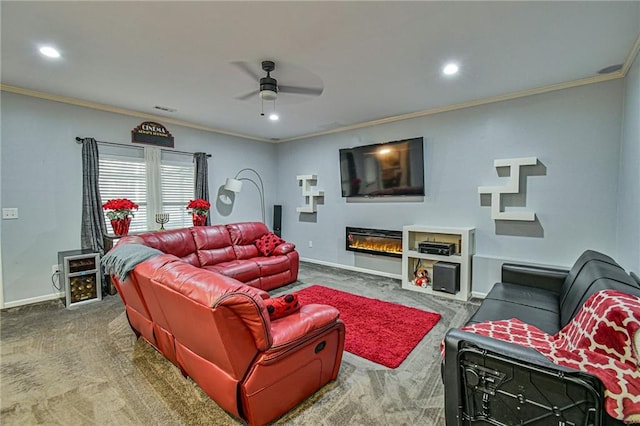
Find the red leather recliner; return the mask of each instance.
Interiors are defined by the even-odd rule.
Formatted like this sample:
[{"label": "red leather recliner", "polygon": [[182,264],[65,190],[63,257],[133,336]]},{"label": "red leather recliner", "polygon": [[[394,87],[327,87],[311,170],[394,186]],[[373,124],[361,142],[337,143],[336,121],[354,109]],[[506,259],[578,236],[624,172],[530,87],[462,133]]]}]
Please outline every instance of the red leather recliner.
[{"label": "red leather recliner", "polygon": [[[192,265],[214,271],[233,278],[259,289],[270,290],[296,281],[299,268],[299,257],[294,245],[286,242],[276,247],[272,256],[264,257],[258,251],[253,242],[269,232],[265,224],[260,222],[244,222],[233,224],[187,228],[160,232],[151,232],[136,236],[125,236],[117,244],[142,244],[175,256]],[[121,282],[114,278],[114,283],[126,307],[127,317],[136,334],[158,349],[157,340],[163,333],[154,322],[150,313],[135,276]],[[264,293],[265,299],[269,295]]]},{"label": "red leather recliner", "polygon": [[[271,321],[263,301],[270,296],[261,289],[290,278],[293,270],[297,278],[298,264],[297,252],[286,246],[272,258],[296,264],[286,272],[278,261],[269,263],[270,257],[257,256],[250,243],[260,232],[260,226],[237,224],[225,226],[189,228],[195,248],[195,257],[191,255],[187,236],[183,230],[123,238],[119,244],[140,243],[174,254],[162,254],[138,264],[123,282],[112,276],[124,303],[132,328],[174,363],[226,411],[254,425],[265,424],[281,416],[326,384],[337,377],[342,357],[345,329],[335,308],[324,305],[303,305],[299,311],[286,317]],[[243,267],[253,267],[266,275],[248,279],[248,285],[213,268],[225,262],[230,262],[228,271],[236,272]],[[231,260],[229,246],[236,258]],[[243,279],[252,275],[246,271]],[[228,228],[229,241],[224,235]]]}]

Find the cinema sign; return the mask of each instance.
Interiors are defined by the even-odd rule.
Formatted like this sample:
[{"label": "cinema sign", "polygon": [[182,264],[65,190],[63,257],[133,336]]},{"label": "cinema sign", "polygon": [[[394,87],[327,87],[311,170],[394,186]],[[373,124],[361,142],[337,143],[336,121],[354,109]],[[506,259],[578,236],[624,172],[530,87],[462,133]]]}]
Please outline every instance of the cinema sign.
[{"label": "cinema sign", "polygon": [[142,123],[132,130],[132,143],[141,143],[163,147],[167,147],[174,148],[174,138],[168,130],[162,125],[156,122],[147,121]]}]

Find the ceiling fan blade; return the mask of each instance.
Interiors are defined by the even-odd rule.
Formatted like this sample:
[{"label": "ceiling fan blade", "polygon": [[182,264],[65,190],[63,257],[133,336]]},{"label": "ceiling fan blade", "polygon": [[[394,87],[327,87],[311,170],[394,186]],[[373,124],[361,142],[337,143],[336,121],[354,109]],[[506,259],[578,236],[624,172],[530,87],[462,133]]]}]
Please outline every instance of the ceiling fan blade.
[{"label": "ceiling fan blade", "polygon": [[259,92],[259,90],[255,90],[251,92],[244,95],[239,96],[235,97],[235,99],[242,100],[246,100],[257,95]]},{"label": "ceiling fan blade", "polygon": [[251,64],[247,62],[241,61],[235,61],[230,63],[235,66],[250,76],[255,80],[259,80],[261,76],[255,72]]},{"label": "ceiling fan blade", "polygon": [[323,91],[323,88],[300,87],[294,86],[282,85],[278,85],[278,91],[284,93],[304,95],[308,95],[317,96],[321,95]]}]

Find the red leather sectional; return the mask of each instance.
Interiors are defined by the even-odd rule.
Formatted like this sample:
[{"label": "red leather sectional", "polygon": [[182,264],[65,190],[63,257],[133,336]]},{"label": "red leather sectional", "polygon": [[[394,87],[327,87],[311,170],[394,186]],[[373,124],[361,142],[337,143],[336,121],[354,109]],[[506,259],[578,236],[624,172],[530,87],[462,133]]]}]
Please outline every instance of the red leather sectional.
[{"label": "red leather sectional", "polygon": [[263,300],[270,297],[266,291],[297,280],[299,259],[293,243],[279,244],[271,256],[261,256],[253,242],[269,231],[263,223],[249,222],[151,233],[122,238],[118,244],[143,244],[157,249],[165,253],[138,264],[125,280],[112,279],[124,303],[129,321],[136,335],[146,340],[189,376],[219,405],[229,413],[253,425],[265,424],[281,416],[336,377],[340,366],[344,344],[344,326],[335,307],[317,304],[303,305],[298,312],[271,322]]}]

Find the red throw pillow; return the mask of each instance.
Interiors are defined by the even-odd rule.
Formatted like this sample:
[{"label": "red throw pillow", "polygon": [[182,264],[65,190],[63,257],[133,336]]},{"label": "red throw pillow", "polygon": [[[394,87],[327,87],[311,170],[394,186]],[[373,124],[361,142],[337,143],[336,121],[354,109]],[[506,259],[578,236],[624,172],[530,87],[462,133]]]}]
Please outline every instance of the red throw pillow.
[{"label": "red throw pillow", "polygon": [[298,298],[297,294],[293,293],[294,294],[287,294],[279,297],[263,300],[266,306],[271,320],[281,318],[296,312],[301,308],[298,302]]},{"label": "red throw pillow", "polygon": [[254,242],[259,252],[264,256],[270,256],[275,248],[275,247],[284,242],[285,241],[281,239],[276,235],[270,232],[270,233],[265,234]]}]

